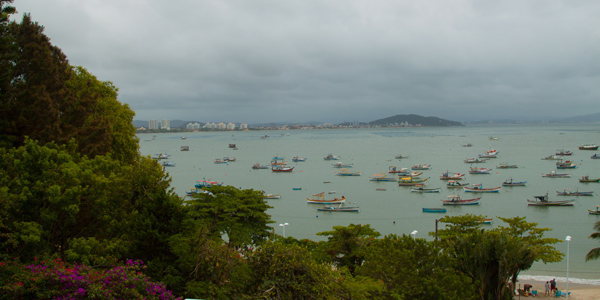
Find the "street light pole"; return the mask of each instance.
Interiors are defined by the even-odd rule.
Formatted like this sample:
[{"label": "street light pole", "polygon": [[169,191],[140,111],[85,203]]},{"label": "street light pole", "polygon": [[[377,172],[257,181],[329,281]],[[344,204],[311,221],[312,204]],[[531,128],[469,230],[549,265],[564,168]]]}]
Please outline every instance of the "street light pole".
[{"label": "street light pole", "polygon": [[285,234],[285,226],[290,225],[287,223],[282,223],[284,224],[279,224],[279,226],[283,228],[283,235],[284,239],[286,237]]},{"label": "street light pole", "polygon": [[566,299],[568,300],[569,296],[569,254],[570,246],[571,236],[566,236],[565,242],[566,240],[568,245],[567,252],[567,272],[566,293]]},{"label": "street light pole", "polygon": [[411,232],[411,235],[413,235],[413,239],[416,239],[416,234],[419,232],[417,230],[413,230],[415,231]]}]

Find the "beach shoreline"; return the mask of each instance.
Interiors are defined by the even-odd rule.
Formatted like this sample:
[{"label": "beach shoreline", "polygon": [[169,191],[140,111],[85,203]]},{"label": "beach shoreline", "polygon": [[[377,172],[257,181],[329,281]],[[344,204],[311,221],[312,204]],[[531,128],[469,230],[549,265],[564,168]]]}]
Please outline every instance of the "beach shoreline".
[{"label": "beach shoreline", "polygon": [[[568,287],[568,291],[570,292],[569,299],[576,300],[593,300],[600,299],[600,280],[590,280],[584,281],[578,280],[572,281],[569,278]],[[554,295],[545,296],[545,282],[553,279],[553,277],[546,277],[542,278],[538,276],[519,276],[517,283],[516,289],[522,288],[526,284],[532,285],[532,290],[537,290],[537,299],[557,299]],[[565,293],[567,292],[567,280],[563,277],[555,277],[557,285],[557,289]],[[515,295],[512,299],[519,299],[526,298],[524,295]]]}]

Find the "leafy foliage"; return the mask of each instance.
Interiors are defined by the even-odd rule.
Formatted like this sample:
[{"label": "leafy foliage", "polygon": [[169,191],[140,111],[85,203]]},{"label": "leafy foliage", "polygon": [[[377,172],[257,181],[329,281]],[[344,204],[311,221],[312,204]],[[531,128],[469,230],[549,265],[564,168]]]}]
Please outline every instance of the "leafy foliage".
[{"label": "leafy foliage", "polygon": [[[586,255],[586,261],[595,260],[599,258],[600,256],[600,247],[598,247],[591,249]],[[592,233],[589,237],[590,238],[600,240],[600,221],[598,221],[594,224],[594,228],[595,232]]]},{"label": "leafy foliage", "polygon": [[338,267],[347,267],[354,276],[355,269],[362,264],[366,255],[366,250],[369,244],[373,242],[374,238],[380,236],[380,233],[371,228],[370,225],[351,224],[348,226],[334,226],[332,231],[320,232],[316,235],[329,236],[327,241],[324,246],[325,251],[329,256],[329,261]]}]

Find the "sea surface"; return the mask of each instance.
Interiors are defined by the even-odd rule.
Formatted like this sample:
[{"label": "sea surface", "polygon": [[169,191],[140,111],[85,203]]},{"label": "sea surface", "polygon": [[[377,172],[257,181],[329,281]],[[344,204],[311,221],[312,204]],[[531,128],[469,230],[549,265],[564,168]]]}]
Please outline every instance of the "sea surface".
[{"label": "sea surface", "polygon": [[[600,216],[589,215],[587,209],[593,209],[600,204],[600,183],[579,183],[577,179],[586,174],[595,179],[600,177],[600,161],[589,158],[598,151],[578,150],[578,146],[585,144],[600,144],[600,124],[545,124],[540,125],[506,125],[435,128],[389,128],[309,130],[140,134],[140,150],[143,155],[166,153],[177,166],[164,168],[172,177],[172,188],[181,196],[199,180],[208,179],[243,189],[263,190],[272,194],[281,194],[281,199],[266,200],[273,208],[267,211],[272,216],[274,232],[301,239],[324,240],[315,233],[331,230],[335,225],[368,224],[383,235],[389,234],[408,235],[417,230],[415,237],[433,240],[435,220],[447,215],[477,214],[492,217],[494,222],[486,228],[504,224],[497,217],[525,216],[527,221],[538,223],[538,227],[552,229],[545,236],[563,240],[570,235],[573,240],[554,245],[558,250],[569,255],[569,261],[549,264],[537,263],[521,275],[542,280],[567,277],[567,267],[569,280],[600,285],[600,261],[585,262],[585,254],[594,247],[600,247],[599,241],[588,238]],[[422,178],[429,177],[426,187],[442,187],[441,193],[416,193],[393,182],[374,182],[368,180],[373,174],[387,172],[390,166],[407,167],[420,163],[429,164],[433,167],[423,173]],[[445,171],[466,173],[464,182],[495,188],[510,177],[515,181],[527,181],[526,187],[503,187],[499,193],[474,194],[444,187],[446,183],[438,178]],[[318,212],[317,206],[306,202],[307,197],[324,191],[327,198],[346,196],[348,206],[360,206],[360,213]],[[558,170],[558,173],[571,173],[571,178],[543,178],[542,174],[556,170],[555,161],[541,159],[554,153],[558,150],[574,151],[573,156],[564,157],[577,163],[577,169]],[[480,205],[447,207],[446,214],[422,213],[422,207],[442,207],[440,200],[459,193],[463,199],[481,196]],[[530,207],[526,200],[546,193],[554,200],[575,198],[577,202],[571,207]],[[256,163],[268,165],[274,156],[284,156],[289,166],[295,167],[292,173],[273,173],[270,169],[252,170],[252,165]],[[334,175],[338,170],[331,164],[338,162],[353,164],[352,171],[362,172],[362,176],[345,177]],[[479,164],[463,163],[466,158],[473,158],[491,149],[499,150],[498,157]],[[595,192],[593,197],[563,197],[555,194],[566,189]],[[469,166],[493,168],[491,175],[468,175]],[[215,159],[234,156],[237,161],[224,164],[214,164]],[[515,169],[497,169],[501,162],[520,166]],[[322,158],[328,154],[341,156],[338,161],[328,161]],[[291,162],[294,156],[307,157],[305,162]],[[408,159],[397,160],[394,156],[409,155]],[[190,151],[180,151],[180,146],[189,146]],[[229,148],[229,144],[236,144],[237,150]],[[283,223],[289,223],[285,228],[277,225]],[[470,142],[473,147],[462,147]]]}]

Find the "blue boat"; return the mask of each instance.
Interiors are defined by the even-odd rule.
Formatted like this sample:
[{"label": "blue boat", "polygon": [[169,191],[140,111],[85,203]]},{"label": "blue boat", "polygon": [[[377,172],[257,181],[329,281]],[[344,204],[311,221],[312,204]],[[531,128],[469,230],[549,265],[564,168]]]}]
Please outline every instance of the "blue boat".
[{"label": "blue boat", "polygon": [[434,213],[445,213],[448,211],[444,208],[426,208],[424,207],[422,208],[423,212]]}]

